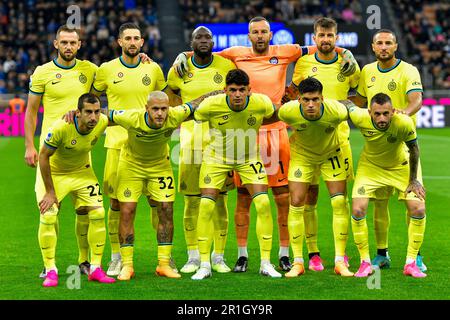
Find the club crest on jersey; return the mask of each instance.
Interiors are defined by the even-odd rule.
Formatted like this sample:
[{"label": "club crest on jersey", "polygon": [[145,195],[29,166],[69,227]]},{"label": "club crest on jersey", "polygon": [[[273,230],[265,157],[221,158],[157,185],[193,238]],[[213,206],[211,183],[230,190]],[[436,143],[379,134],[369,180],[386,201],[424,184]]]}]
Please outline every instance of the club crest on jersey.
[{"label": "club crest on jersey", "polygon": [[206,184],[210,184],[211,182],[211,177],[210,179],[209,175],[208,175],[204,177],[204,183]]},{"label": "club crest on jersey", "polygon": [[79,79],[80,83],[85,84],[87,81],[87,77],[83,74],[81,73],[79,77]]},{"label": "club crest on jersey", "polygon": [[334,127],[330,126],[329,126],[325,129],[325,133],[329,134],[333,132],[335,129]]},{"label": "club crest on jersey", "polygon": [[337,80],[340,82],[345,82],[346,78],[342,73],[339,73],[337,76]]},{"label": "club crest on jersey", "polygon": [[76,138],[75,140],[74,138],[71,142],[71,145],[75,145],[77,142]]},{"label": "club crest on jersey", "polygon": [[313,73],[316,73],[318,69],[316,68],[318,67],[313,67],[312,70]]},{"label": "club crest on jersey", "polygon": [[47,141],[51,141],[50,140],[52,136],[52,134],[53,133],[49,132],[45,140]]},{"label": "club crest on jersey", "polygon": [[150,76],[149,78],[147,74],[142,78],[142,82],[145,86],[149,86],[151,82]]},{"label": "club crest on jersey", "polygon": [[131,191],[127,188],[124,192],[124,196],[127,198],[129,198],[131,195]]},{"label": "club crest on jersey", "polygon": [[190,72],[187,74],[188,78],[192,78],[193,77],[193,73],[191,72]]},{"label": "club crest on jersey", "polygon": [[222,118],[224,119],[222,120],[227,120],[228,119],[228,115],[224,115]]},{"label": "club crest on jersey", "polygon": [[304,129],[305,128],[307,127],[307,124],[304,123],[299,126]]},{"label": "club crest on jersey", "polygon": [[121,72],[120,72],[116,75],[120,78],[121,78],[125,75]]},{"label": "club crest on jersey", "polygon": [[363,186],[359,188],[358,189],[357,191],[359,195],[365,195],[366,192],[364,186]]},{"label": "club crest on jersey", "polygon": [[390,135],[387,139],[388,142],[391,143],[395,143],[397,140],[398,139],[394,136]]},{"label": "club crest on jersey", "polygon": [[56,76],[57,79],[59,79],[63,76],[59,73],[57,73]]},{"label": "club crest on jersey", "polygon": [[250,116],[247,121],[247,124],[250,126],[252,126],[256,124],[256,118],[254,116]]},{"label": "club crest on jersey", "polygon": [[271,64],[278,64],[278,58],[276,57],[271,57],[269,61]]},{"label": "club crest on jersey", "polygon": [[375,82],[376,78],[374,75],[371,79],[371,82]]},{"label": "club crest on jersey", "polygon": [[394,80],[393,79],[390,83],[389,81],[388,88],[390,91],[395,91],[397,87],[397,86]]},{"label": "club crest on jersey", "polygon": [[218,84],[222,83],[223,79],[223,77],[224,76],[220,75],[217,71],[213,78],[214,82]]},{"label": "club crest on jersey", "polygon": [[301,170],[299,169],[298,169],[294,172],[294,176],[297,178],[301,178],[302,174]]}]

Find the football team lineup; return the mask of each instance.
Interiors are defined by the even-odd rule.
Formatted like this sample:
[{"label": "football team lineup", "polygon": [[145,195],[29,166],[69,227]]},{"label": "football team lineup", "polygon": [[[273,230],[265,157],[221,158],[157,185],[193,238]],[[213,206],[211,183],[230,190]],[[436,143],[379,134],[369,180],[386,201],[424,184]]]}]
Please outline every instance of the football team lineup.
[{"label": "football team lineup", "polygon": [[[82,45],[79,30],[63,25],[57,29],[53,44],[58,57],[35,68],[31,77],[25,119],[25,163],[36,169],[35,190],[39,213],[38,240],[44,268],[40,276],[44,287],[57,287],[60,281],[56,260],[61,202],[71,196],[75,218],[79,272],[92,281],[106,284],[135,281],[135,221],[141,197],[145,199],[144,210],[150,211],[152,228],[156,234],[157,258],[156,275],[172,279],[187,277],[197,282],[231,273],[241,274],[248,271],[250,256],[259,261],[258,274],[268,278],[297,278],[324,271],[326,264],[319,248],[318,234],[326,233],[318,227],[319,196],[328,191],[331,225],[327,232],[334,251],[331,266],[335,277],[368,278],[391,266],[390,245],[390,199],[398,197],[407,212],[407,236],[402,238],[404,265],[398,275],[425,279],[427,269],[420,251],[424,238],[426,221],[425,197],[415,116],[422,106],[422,82],[417,68],[396,56],[398,35],[388,29],[380,29],[373,34],[372,47],[375,59],[361,69],[351,51],[336,45],[338,25],[332,18],[317,18],[314,23],[313,46],[271,45],[272,34],[269,21],[263,17],[254,17],[248,23],[249,47],[232,47],[213,53],[213,33],[200,25],[191,34],[191,52],[180,52],[166,77],[159,65],[141,52],[145,37],[137,24],[126,22],[119,27],[117,41],[122,55],[98,66],[87,60],[76,59]],[[94,171],[91,154],[98,140],[103,141],[106,152],[101,180]],[[227,306],[221,312],[250,314],[271,313],[270,305]],[[182,229],[185,264],[178,270],[174,257],[174,234]],[[349,119],[358,130],[363,147],[358,157],[351,147]],[[227,264],[225,254],[231,227],[237,255],[234,267]],[[44,109],[39,146],[34,143],[37,115],[41,104]],[[174,204],[176,195],[183,197],[182,217],[177,216]],[[371,256],[369,235],[375,234],[376,254]],[[61,119],[74,105],[76,110],[72,121]],[[349,251],[356,251],[359,258],[352,261],[355,271],[350,270]],[[101,95],[106,96],[108,112],[102,115]],[[295,63],[292,79],[287,79],[287,67]],[[257,248],[249,244],[250,233],[256,234]],[[373,225],[367,222],[369,204],[374,216]],[[106,269],[103,262],[105,249],[111,252]],[[179,144],[173,145],[173,132],[179,133]],[[234,214],[228,207],[232,192]],[[210,314],[211,308],[196,311]],[[110,202],[105,211],[103,200]],[[183,315],[194,310],[182,309]],[[353,154],[358,161],[354,169]]]}]

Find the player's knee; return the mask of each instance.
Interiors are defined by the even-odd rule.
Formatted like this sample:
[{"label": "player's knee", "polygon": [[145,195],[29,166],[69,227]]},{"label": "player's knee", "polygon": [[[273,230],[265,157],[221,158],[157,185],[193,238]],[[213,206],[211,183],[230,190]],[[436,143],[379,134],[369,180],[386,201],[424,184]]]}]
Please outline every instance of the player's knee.
[{"label": "player's knee", "polygon": [[48,211],[43,214],[40,215],[40,221],[42,224],[49,225],[55,225],[57,222],[57,211],[55,212],[48,212]]},{"label": "player's knee", "polygon": [[426,212],[425,207],[426,206],[422,203],[416,203],[418,204],[410,205],[409,204],[408,213],[411,218],[416,218],[420,219],[424,217]]},{"label": "player's knee", "polygon": [[295,207],[299,207],[304,205],[305,203],[305,195],[303,195],[298,193],[293,192],[290,196],[290,205],[294,206]]},{"label": "player's knee", "polygon": [[89,211],[88,216],[89,214],[89,220],[93,221],[96,220],[104,220],[105,216],[105,212],[103,207],[99,207]]},{"label": "player's knee", "polygon": [[317,185],[310,185],[305,199],[305,203],[309,205],[313,205],[317,204],[319,191],[319,186]]},{"label": "player's knee", "polygon": [[352,217],[356,219],[361,219],[365,218],[366,214],[367,214],[366,209],[358,206],[353,206],[352,213]]},{"label": "player's knee", "polygon": [[115,211],[119,211],[120,209],[120,204],[118,200],[116,199],[110,198],[110,205],[111,209]]},{"label": "player's knee", "polygon": [[270,207],[270,201],[268,196],[267,193],[261,193],[257,195],[253,198],[253,199],[258,216],[259,215],[269,215],[271,214]]},{"label": "player's knee", "polygon": [[346,200],[344,196],[342,195],[336,195],[331,198],[331,204],[333,211],[334,214],[345,214],[346,212]]}]

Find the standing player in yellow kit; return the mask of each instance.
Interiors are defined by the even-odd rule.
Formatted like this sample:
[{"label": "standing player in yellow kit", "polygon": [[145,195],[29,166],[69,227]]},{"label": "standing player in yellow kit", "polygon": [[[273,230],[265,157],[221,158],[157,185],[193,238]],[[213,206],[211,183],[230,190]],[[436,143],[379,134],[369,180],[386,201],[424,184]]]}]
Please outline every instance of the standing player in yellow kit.
[{"label": "standing player in yellow kit", "polygon": [[[411,117],[415,125],[416,123],[416,114],[420,109],[422,105],[422,97],[423,89],[419,72],[417,68],[410,64],[396,57],[395,53],[398,47],[396,36],[391,30],[385,29],[381,29],[373,35],[372,49],[378,61],[366,65],[362,70],[360,80],[357,91],[357,96],[352,99],[359,107],[367,104],[370,109],[372,97],[376,94],[381,92],[386,94],[392,99],[392,104],[398,112],[401,112]],[[388,199],[391,194],[391,189],[387,188],[377,190],[374,201],[374,224],[377,246],[377,256],[372,260],[372,264],[382,268],[390,268],[390,258],[388,252],[388,233],[390,221],[388,205]],[[424,272],[427,270],[419,251],[416,263],[420,270]],[[417,176],[421,179],[422,173],[420,161]],[[409,224],[409,215],[407,215],[407,220]]]},{"label": "standing player in yellow kit", "polygon": [[[180,151],[178,189],[184,196],[184,208],[183,223],[188,255],[188,260],[180,271],[184,273],[194,273],[200,266],[200,255],[198,250],[197,227],[201,192],[199,186],[199,177],[202,158],[202,152],[209,139],[209,127],[207,122],[199,122],[192,120],[182,123],[180,134]],[[204,94],[214,90],[222,90],[225,86],[225,79],[227,72],[235,68],[234,63],[220,56],[211,54],[214,44],[211,31],[207,28],[200,26],[193,31],[191,44],[194,54],[188,61],[189,72],[181,78],[177,76],[173,68],[168,72],[167,84],[175,93],[180,95],[183,102],[194,100]],[[218,197],[216,207],[216,212],[212,215],[214,226],[210,228],[211,233],[214,229],[214,235],[209,238],[214,240],[214,251],[212,259],[212,269],[222,273],[232,271],[224,262],[224,251],[226,243],[228,228],[227,191],[230,187],[224,187]],[[234,189],[234,183],[230,184]]]},{"label": "standing player in yellow kit", "polygon": [[[57,58],[47,63],[37,67],[30,79],[30,85],[27,106],[25,116],[25,162],[32,167],[36,167],[38,158],[37,150],[34,145],[34,138],[38,110],[42,102],[44,112],[39,147],[40,151],[50,126],[67,112],[76,108],[78,99],[83,93],[88,93],[94,80],[95,73],[98,67],[89,61],[76,59],[77,53],[81,46],[80,38],[77,30],[64,25],[57,30],[53,44],[57,51]],[[89,224],[89,216],[80,210],[76,215],[76,233],[79,251],[78,261],[81,273],[87,274],[89,270],[89,245],[87,237]],[[36,195],[46,192],[39,169],[37,167],[35,189]],[[40,276],[45,278],[45,267]],[[56,231],[58,228],[58,220],[56,219]]]},{"label": "standing player in yellow kit", "polygon": [[[301,81],[309,77],[313,77],[319,80],[323,86],[323,95],[325,98],[338,100],[346,100],[350,90],[355,90],[358,84],[360,74],[360,70],[358,64],[356,64],[356,71],[350,76],[344,76],[341,71],[341,64],[342,58],[335,51],[335,44],[338,39],[337,30],[337,23],[332,19],[324,17],[315,21],[314,26],[314,34],[313,39],[317,46],[317,52],[313,55],[306,55],[301,57],[296,63],[292,81],[287,91],[295,94],[288,97],[291,100],[296,99],[298,94],[297,87]],[[307,196],[305,200],[304,218],[305,226],[305,235],[309,258],[309,269],[315,271],[321,271],[324,269],[318,246],[318,226],[317,203],[319,188],[319,182],[320,174],[317,174],[309,186]],[[338,133],[348,182],[353,179],[353,161],[349,139],[350,129],[347,121],[343,121],[338,128]],[[333,228],[336,233],[337,224],[341,224],[348,229],[348,219],[343,219],[333,216]],[[348,234],[340,236],[346,239]],[[348,199],[346,195],[346,201],[348,206]],[[347,260],[345,255],[344,259]]]},{"label": "standing player in yellow kit", "polygon": [[[146,104],[149,93],[156,90],[164,90],[166,86],[164,75],[159,65],[155,62],[147,63],[142,63],[139,53],[144,42],[139,27],[132,23],[126,23],[120,26],[118,42],[122,49],[122,56],[102,64],[99,68],[93,86],[93,92],[99,95],[105,91],[108,101],[108,109],[144,108]],[[111,260],[107,274],[113,276],[119,274],[121,267],[120,251],[118,231],[120,213],[120,209],[116,194],[117,182],[117,169],[120,150],[127,138],[127,130],[117,126],[106,129],[105,146],[107,150],[104,173],[104,193],[110,197],[110,207],[108,211],[108,230],[111,247]],[[157,216],[152,213],[153,219]]]}]

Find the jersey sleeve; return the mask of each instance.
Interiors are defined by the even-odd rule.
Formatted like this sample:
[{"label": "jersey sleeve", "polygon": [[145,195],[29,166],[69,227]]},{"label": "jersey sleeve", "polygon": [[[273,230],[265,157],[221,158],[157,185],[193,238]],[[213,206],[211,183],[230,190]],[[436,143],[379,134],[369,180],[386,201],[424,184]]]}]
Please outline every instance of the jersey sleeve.
[{"label": "jersey sleeve", "polygon": [[292,125],[293,123],[293,116],[292,118],[294,106],[298,104],[297,103],[296,101],[290,101],[280,107],[278,111],[278,118],[282,121],[288,124],[288,125]]},{"label": "jersey sleeve", "polygon": [[411,92],[423,92],[423,89],[419,72],[417,68],[413,66],[410,67],[405,75],[406,78],[407,76],[406,83],[406,94],[408,94]]},{"label": "jersey sleeve", "polygon": [[405,136],[404,140],[406,143],[411,142],[417,139],[417,136],[415,126],[413,120],[409,117],[405,115],[403,115],[402,120],[403,125],[404,123],[405,133],[404,137]]},{"label": "jersey sleeve", "polygon": [[173,69],[173,67],[171,67],[168,73],[167,80],[167,84],[169,87],[170,88],[175,91],[180,90],[180,83],[181,79],[176,75]]},{"label": "jersey sleeve", "polygon": [[284,56],[288,59],[289,63],[291,63],[297,61],[301,56],[309,54],[308,53],[308,47],[303,47],[297,44],[287,44],[283,45],[280,45],[279,48],[281,51],[283,56]]},{"label": "jersey sleeve", "polygon": [[106,69],[107,65],[106,64],[102,64],[97,70],[94,81],[93,86],[94,90],[98,92],[102,92],[106,90],[107,89],[106,76]]},{"label": "jersey sleeve", "polygon": [[266,107],[265,109],[264,118],[268,118],[272,117],[272,116],[276,109],[276,107],[270,99],[270,98],[264,95],[262,95],[262,99]]},{"label": "jersey sleeve", "polygon": [[134,112],[131,110],[110,110],[108,114],[109,121],[110,121],[119,125],[125,128],[125,129],[129,129],[133,123],[137,123],[138,119],[134,116]]},{"label": "jersey sleeve", "polygon": [[365,98],[367,97],[367,94],[365,90],[365,74],[366,68],[363,68],[360,74],[360,77],[358,83],[357,93],[361,96]]},{"label": "jersey sleeve", "polygon": [[356,127],[360,128],[362,123],[364,119],[364,118],[368,116],[368,112],[367,109],[358,107],[354,106],[356,107],[351,107],[348,112],[349,115],[348,115],[350,119]]},{"label": "jersey sleeve", "polygon": [[29,92],[33,94],[40,95],[42,95],[45,91],[45,87],[46,81],[44,77],[44,73],[42,69],[42,66],[38,66],[32,75],[31,74],[29,85]]},{"label": "jersey sleeve", "polygon": [[339,122],[341,122],[346,120],[349,118],[348,115],[348,111],[346,106],[341,103],[337,101],[334,101],[335,106],[336,110],[337,117]]},{"label": "jersey sleeve", "polygon": [[167,86],[163,72],[159,64],[155,63],[155,69],[156,81],[155,90],[160,90],[160,91],[164,90]]},{"label": "jersey sleeve", "polygon": [[359,82],[361,75],[361,71],[359,66],[357,63],[355,72],[349,77],[349,84],[351,89],[354,89],[358,87],[359,86]]},{"label": "jersey sleeve", "polygon": [[57,120],[52,126],[49,130],[46,137],[44,141],[45,146],[49,148],[54,150],[58,148],[61,145],[62,141],[62,135],[61,133],[62,129],[60,124],[61,124],[60,120]]},{"label": "jersey sleeve", "polygon": [[185,103],[185,104],[175,107],[169,109],[171,114],[175,120],[178,125],[180,124],[188,118],[192,113],[192,108],[190,104],[189,103]]},{"label": "jersey sleeve", "polygon": [[209,112],[211,104],[212,99],[214,99],[214,96],[210,97],[209,97],[202,101],[196,110],[195,109],[194,116],[195,120],[200,121],[208,121],[209,119]]},{"label": "jersey sleeve", "polygon": [[236,46],[234,47],[227,48],[219,52],[215,52],[214,54],[216,54],[222,57],[230,60],[234,62],[237,57],[239,57],[239,54],[240,56],[242,52],[241,47]]},{"label": "jersey sleeve", "polygon": [[292,78],[292,82],[297,86],[298,86],[302,79],[301,74],[301,70],[302,58],[298,59],[295,65],[293,74]]}]

